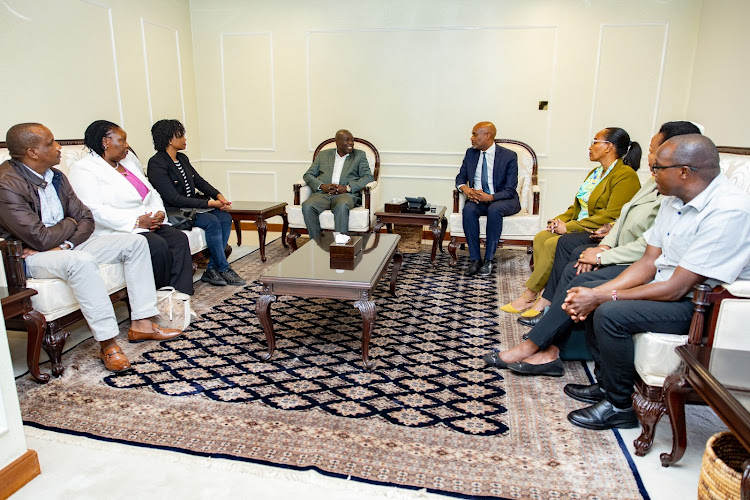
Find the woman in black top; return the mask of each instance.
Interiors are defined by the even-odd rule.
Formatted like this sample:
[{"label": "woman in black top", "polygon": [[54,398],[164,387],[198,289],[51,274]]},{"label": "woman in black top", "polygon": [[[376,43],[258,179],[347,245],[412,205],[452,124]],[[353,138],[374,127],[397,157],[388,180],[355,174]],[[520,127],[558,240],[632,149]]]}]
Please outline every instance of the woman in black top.
[{"label": "woman in black top", "polygon": [[[147,174],[150,182],[161,196],[168,211],[175,211],[187,208],[206,209],[195,215],[194,226],[204,229],[210,258],[201,280],[214,285],[244,285],[245,281],[230,267],[226,259],[224,250],[227,244],[231,230],[232,220],[227,211],[232,204],[222,194],[198,174],[191,165],[187,156],[179,151],[186,149],[185,127],[177,120],[158,120],[151,129],[154,146],[157,152],[148,162]],[[202,198],[201,193],[210,199]]]}]

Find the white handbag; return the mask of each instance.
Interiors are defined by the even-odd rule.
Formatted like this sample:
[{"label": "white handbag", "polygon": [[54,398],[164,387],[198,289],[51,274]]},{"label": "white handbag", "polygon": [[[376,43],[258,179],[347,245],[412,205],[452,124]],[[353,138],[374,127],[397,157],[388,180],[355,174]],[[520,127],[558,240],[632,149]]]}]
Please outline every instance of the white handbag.
[{"label": "white handbag", "polygon": [[161,326],[167,328],[176,328],[182,330],[186,329],[197,315],[190,307],[190,296],[186,294],[176,291],[174,287],[167,286],[156,291],[157,297],[157,305],[159,313],[154,321]]}]

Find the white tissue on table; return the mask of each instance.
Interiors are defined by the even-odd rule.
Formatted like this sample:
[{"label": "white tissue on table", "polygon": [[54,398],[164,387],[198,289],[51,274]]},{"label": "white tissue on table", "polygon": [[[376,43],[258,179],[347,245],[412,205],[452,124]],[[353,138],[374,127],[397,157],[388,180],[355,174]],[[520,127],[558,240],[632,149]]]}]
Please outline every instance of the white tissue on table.
[{"label": "white tissue on table", "polygon": [[404,198],[394,198],[391,202],[391,203],[396,204],[400,204],[406,202],[406,199]]},{"label": "white tissue on table", "polygon": [[348,243],[351,239],[348,235],[341,233],[334,233],[335,243],[338,244],[344,244]]}]

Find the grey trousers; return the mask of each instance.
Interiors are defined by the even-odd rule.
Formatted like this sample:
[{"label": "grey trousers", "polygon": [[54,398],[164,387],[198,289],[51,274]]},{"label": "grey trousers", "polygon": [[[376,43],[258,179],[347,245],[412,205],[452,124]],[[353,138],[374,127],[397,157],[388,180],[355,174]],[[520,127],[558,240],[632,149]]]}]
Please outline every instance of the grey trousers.
[{"label": "grey trousers", "polygon": [[26,273],[29,278],[52,279],[61,279],[69,285],[96,340],[102,341],[114,338],[119,332],[114,310],[104,282],[99,273],[99,265],[117,263],[122,263],[131,307],[131,319],[136,320],[148,318],[157,315],[156,294],[149,248],[146,239],[136,234],[124,235],[106,235],[90,239],[70,250],[40,252],[25,258]]},{"label": "grey trousers", "polygon": [[350,193],[346,193],[335,195],[330,195],[322,192],[318,192],[313,194],[306,200],[302,204],[302,209],[303,215],[310,239],[320,236],[321,230],[319,215],[324,211],[330,209],[334,215],[334,230],[341,233],[348,233],[349,210],[355,206],[356,198]]}]

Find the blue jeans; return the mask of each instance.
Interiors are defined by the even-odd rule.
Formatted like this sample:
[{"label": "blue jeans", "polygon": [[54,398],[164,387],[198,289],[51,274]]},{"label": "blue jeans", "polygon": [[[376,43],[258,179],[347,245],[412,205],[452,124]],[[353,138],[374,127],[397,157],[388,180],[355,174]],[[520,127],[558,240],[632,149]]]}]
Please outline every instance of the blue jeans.
[{"label": "blue jeans", "polygon": [[229,265],[226,259],[225,250],[231,231],[232,221],[231,215],[225,211],[216,209],[210,212],[196,214],[194,222],[194,226],[203,229],[205,233],[208,249],[210,253],[210,257],[206,270],[215,269],[222,273],[229,269]]}]

